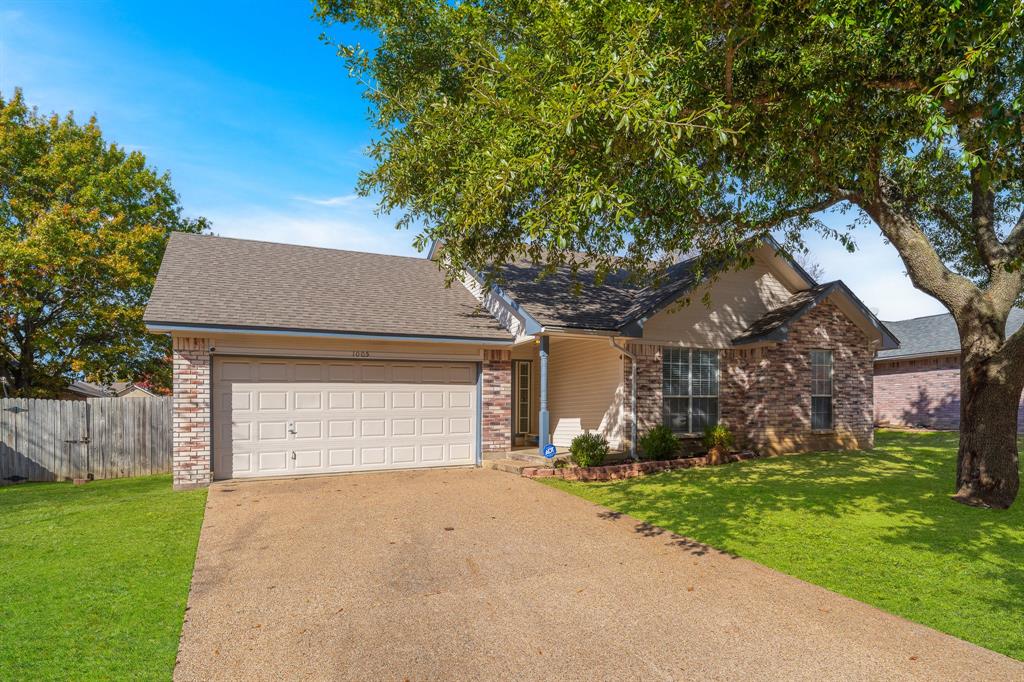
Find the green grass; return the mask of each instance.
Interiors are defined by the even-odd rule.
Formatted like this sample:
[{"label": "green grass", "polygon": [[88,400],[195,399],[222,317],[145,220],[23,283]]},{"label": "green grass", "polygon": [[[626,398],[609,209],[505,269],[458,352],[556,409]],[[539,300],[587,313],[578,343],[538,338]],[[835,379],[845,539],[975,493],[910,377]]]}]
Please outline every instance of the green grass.
[{"label": "green grass", "polygon": [[957,436],[949,433],[909,433],[878,431],[875,450],[862,452],[818,453],[752,461],[716,468],[683,470],[636,479],[603,483],[575,483],[549,479],[545,482],[606,507],[773,568],[1015,658],[1024,660],[1024,494],[1009,511],[973,509],[949,501],[953,486]]},{"label": "green grass", "polygon": [[173,493],[169,476],[91,482],[78,488],[68,483],[25,484],[0,488],[0,679],[171,679],[206,498],[205,490]]}]

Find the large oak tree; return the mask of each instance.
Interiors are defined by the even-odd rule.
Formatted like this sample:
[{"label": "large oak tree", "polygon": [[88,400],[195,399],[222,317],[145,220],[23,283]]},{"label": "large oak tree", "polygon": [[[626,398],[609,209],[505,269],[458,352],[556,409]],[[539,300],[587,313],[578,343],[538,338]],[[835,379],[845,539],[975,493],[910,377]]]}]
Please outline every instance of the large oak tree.
[{"label": "large oak tree", "polygon": [[873,224],[898,251],[914,285],[942,302],[956,320],[962,343],[961,433],[955,499],[968,504],[1008,507],[1018,494],[1017,407],[1024,382],[1024,332],[1005,338],[1006,315],[1022,296],[1024,165],[1022,158],[1024,2],[1017,0],[878,1],[858,0],[594,0],[582,3],[553,0],[318,0],[315,13],[329,27],[340,21],[374,34],[371,47],[338,45],[353,75],[363,81],[380,136],[371,151],[378,165],[361,179],[364,192],[380,192],[383,210],[401,210],[404,224],[421,227],[420,241],[441,240],[449,268],[478,267],[524,255],[562,264],[570,251],[584,251],[600,270],[623,265],[644,273],[650,260],[699,248],[709,263],[742,262],[752,245],[774,234],[789,252],[801,252],[803,234],[816,229],[851,244],[852,231],[831,231],[815,217],[825,210],[852,210],[862,223]]},{"label": "large oak tree", "polygon": [[43,115],[28,106],[19,90],[6,100],[0,94],[0,377],[10,381],[9,393],[21,396],[51,396],[77,377],[107,383],[122,379],[143,380],[157,387],[169,385],[168,340],[148,334],[141,319],[171,230],[204,231],[206,220],[184,219],[169,177],[147,166],[144,155],[105,141],[95,118],[81,124],[68,116]]}]

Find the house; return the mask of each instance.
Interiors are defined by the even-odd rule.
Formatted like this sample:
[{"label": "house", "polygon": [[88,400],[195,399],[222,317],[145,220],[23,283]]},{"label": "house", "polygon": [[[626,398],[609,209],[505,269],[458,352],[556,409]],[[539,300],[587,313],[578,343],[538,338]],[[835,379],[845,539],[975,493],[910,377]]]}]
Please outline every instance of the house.
[{"label": "house", "polygon": [[[879,351],[875,361],[874,396],[876,424],[939,429],[958,429],[960,418],[960,341],[956,324],[950,314],[936,315],[884,323],[901,341],[900,348]],[[1012,336],[1024,323],[1024,310],[1012,309],[1007,319],[1006,334]],[[1024,411],[1018,411],[1018,426],[1024,428]]]},{"label": "house", "polygon": [[74,381],[61,391],[58,397],[64,400],[85,400],[93,398],[99,398],[110,397],[106,390],[101,386],[85,381]]},{"label": "house", "polygon": [[[715,422],[729,426],[743,446],[770,453],[871,446],[872,442],[872,364],[876,350],[897,348],[897,340],[841,282],[819,284],[768,244],[755,251],[751,268],[724,273],[711,284],[694,277],[692,260],[675,264],[659,286],[637,287],[617,275],[599,282],[592,271],[580,271],[578,296],[565,269],[538,281],[539,267],[525,262],[504,267],[504,286],[486,287],[474,272],[447,288],[433,249],[427,258],[391,256],[178,233],[171,236],[145,316],[150,331],[172,335],[174,380],[174,482],[180,488],[204,485],[216,479],[480,464],[482,458],[506,456],[517,445],[542,448],[549,439],[563,452],[575,434],[600,431],[615,448],[633,452],[639,434],[664,421],[691,440]],[[693,304],[676,305],[689,295]]]},{"label": "house", "polygon": [[113,382],[109,388],[112,397],[129,398],[157,397],[157,394],[145,387],[132,382]]}]

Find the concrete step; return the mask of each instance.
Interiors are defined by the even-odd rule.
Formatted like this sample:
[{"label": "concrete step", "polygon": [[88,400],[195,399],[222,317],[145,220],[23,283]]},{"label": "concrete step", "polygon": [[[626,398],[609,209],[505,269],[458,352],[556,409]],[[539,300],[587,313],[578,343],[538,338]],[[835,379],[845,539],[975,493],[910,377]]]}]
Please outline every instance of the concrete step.
[{"label": "concrete step", "polygon": [[488,459],[482,461],[482,467],[514,474],[519,476],[525,468],[538,466],[536,464],[527,461],[515,459]]}]

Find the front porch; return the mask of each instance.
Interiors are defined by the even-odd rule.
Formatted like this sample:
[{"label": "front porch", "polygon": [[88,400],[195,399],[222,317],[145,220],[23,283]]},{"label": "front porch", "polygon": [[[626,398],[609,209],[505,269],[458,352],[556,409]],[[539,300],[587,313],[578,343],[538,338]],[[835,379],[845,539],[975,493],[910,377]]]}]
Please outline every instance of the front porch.
[{"label": "front porch", "polygon": [[567,455],[572,439],[584,432],[599,433],[607,439],[613,452],[612,462],[628,457],[629,439],[626,430],[630,417],[629,401],[625,394],[628,362],[607,336],[543,335],[512,348],[508,392],[511,399],[511,427],[509,447],[505,450],[485,453],[485,459],[541,460],[545,444],[551,443],[556,447],[558,456]]}]

